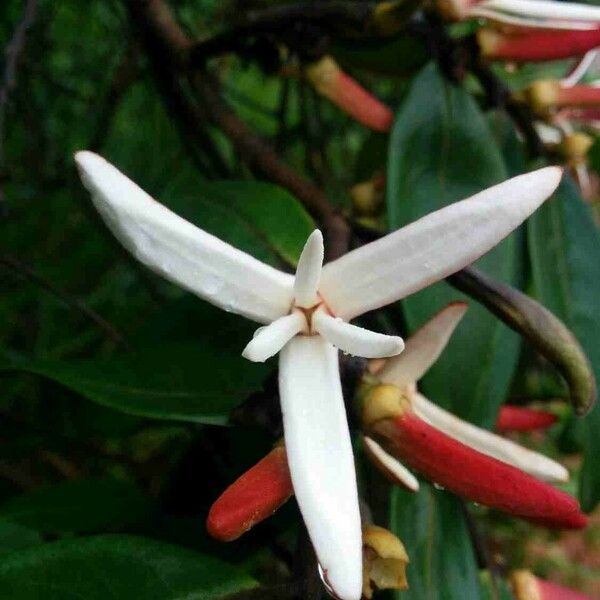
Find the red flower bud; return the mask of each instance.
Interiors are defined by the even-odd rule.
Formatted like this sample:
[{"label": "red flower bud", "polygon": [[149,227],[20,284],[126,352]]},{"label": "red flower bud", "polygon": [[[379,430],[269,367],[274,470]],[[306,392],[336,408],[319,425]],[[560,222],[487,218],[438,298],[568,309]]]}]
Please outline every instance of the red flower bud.
[{"label": "red flower bud", "polygon": [[587,517],[581,513],[577,501],[566,493],[540,481],[518,469],[474,450],[439,431],[416,416],[406,404],[400,408],[396,407],[394,418],[385,417],[377,420],[369,419],[372,432],[380,439],[386,450],[439,485],[460,496],[468,498],[476,502],[550,527],[569,528],[582,528],[587,522]]},{"label": "red flower bud", "polygon": [[393,113],[388,107],[372,95],[350,76],[341,70],[332,58],[327,56],[306,68],[306,75],[318,93],[329,99],[336,106],[359,122],[373,130],[381,132],[388,132],[392,126],[393,118]]},{"label": "red flower bud", "polygon": [[553,425],[557,420],[556,415],[544,411],[514,406],[503,406],[500,410],[495,426],[496,431],[503,433],[516,431],[521,432],[541,429],[545,429]]},{"label": "red flower bud", "polygon": [[516,570],[511,573],[510,577],[510,581],[516,600],[590,600],[587,596],[554,583],[540,579],[527,570]]},{"label": "red flower bud", "polygon": [[293,495],[293,489],[288,467],[286,454],[284,446],[277,446],[271,452],[228,487],[212,506],[207,519],[207,529],[210,535],[221,541],[233,541],[257,524],[271,515]]},{"label": "red flower bud", "polygon": [[600,45],[600,28],[589,30],[545,30],[533,28],[516,28],[511,32],[506,33],[501,31],[489,28],[482,28],[477,33],[478,41],[483,55],[491,59],[521,62],[537,62],[562,59],[582,55],[588,51]]}]

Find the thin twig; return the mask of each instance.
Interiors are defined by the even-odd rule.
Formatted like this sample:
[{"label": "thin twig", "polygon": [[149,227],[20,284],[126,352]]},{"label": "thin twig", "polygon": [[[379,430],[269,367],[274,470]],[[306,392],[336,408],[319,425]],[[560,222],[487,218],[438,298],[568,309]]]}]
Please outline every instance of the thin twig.
[{"label": "thin twig", "polygon": [[[236,150],[248,165],[269,180],[282,186],[298,198],[312,215],[322,224],[327,241],[328,259],[336,258],[346,252],[349,245],[350,229],[345,219],[335,210],[321,190],[282,161],[276,151],[262,138],[256,134],[224,103],[215,81],[205,71],[196,71],[190,74],[190,83],[203,112],[229,139]],[[172,68],[184,69],[189,66],[189,52],[193,43],[174,18],[167,4],[162,0],[127,0],[133,22],[144,32],[144,42],[151,57],[161,53],[172,61]]]},{"label": "thin twig", "polygon": [[[0,182],[3,176],[5,158],[4,155],[4,130],[6,118],[6,113],[10,96],[16,86],[16,79],[18,64],[26,44],[27,33],[34,22],[37,10],[37,0],[27,0],[23,12],[23,16],[14,31],[13,36],[4,49],[5,61],[4,71],[0,84]],[[1,187],[0,190],[0,202],[4,201]]]},{"label": "thin twig", "polygon": [[96,151],[100,148],[110,129],[110,125],[120,103],[130,86],[137,78],[139,74],[138,57],[138,50],[135,44],[129,44],[122,59],[116,69],[108,91],[104,100],[101,104],[101,109],[98,117],[95,131],[91,138],[89,149]]},{"label": "thin twig", "polygon": [[71,308],[79,312],[91,321],[112,340],[117,343],[126,345],[126,342],[122,334],[110,323],[91,308],[83,301],[64,291],[20,261],[12,257],[6,256],[0,256],[0,266],[12,272],[20,278],[30,281],[61,301]]}]

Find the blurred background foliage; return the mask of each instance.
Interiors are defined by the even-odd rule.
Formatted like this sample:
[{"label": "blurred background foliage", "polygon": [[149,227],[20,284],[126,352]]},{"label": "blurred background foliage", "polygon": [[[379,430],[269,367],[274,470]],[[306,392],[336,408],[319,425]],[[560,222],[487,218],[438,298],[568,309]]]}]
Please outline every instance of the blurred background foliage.
[{"label": "blurred background foliage", "polygon": [[[299,519],[294,501],[235,544],[224,546],[210,540],[203,527],[208,508],[225,486],[262,456],[280,433],[273,364],[253,365],[239,356],[253,329],[250,323],[217,310],[147,272],[118,246],[93,211],[74,169],[72,152],[85,148],[96,150],[176,212],[254,256],[281,268],[292,268],[314,221],[296,197],[253,173],[218,129],[208,128],[200,141],[173,116],[120,0],[39,0],[12,80],[2,83],[10,98],[0,106],[0,469],[0,595],[4,598],[219,598],[247,591],[262,582],[272,588],[292,575]],[[473,76],[467,76],[460,87],[449,81],[421,37],[402,31],[390,40],[357,40],[333,34],[330,50],[341,64],[396,111],[391,135],[369,133],[319,96],[302,79],[279,76],[251,56],[227,55],[211,61],[226,101],[246,123],[272,143],[282,158],[325,190],[327,197],[358,225],[355,242],[407,222],[533,166],[507,114],[490,108]],[[582,534],[556,534],[464,503],[426,484],[416,497],[393,489],[360,460],[362,493],[378,522],[399,533],[411,555],[410,590],[398,598],[487,598],[483,569],[497,573],[514,566],[533,566],[538,573],[600,595],[600,517]],[[574,477],[567,487],[592,512],[600,498],[600,409],[584,420],[576,420],[564,402],[566,386],[548,363],[472,299],[469,314],[443,357],[422,384],[429,397],[471,421],[491,429],[502,402],[539,403],[560,413],[561,419],[547,434],[522,436],[521,441],[567,463]],[[537,297],[574,330],[600,375],[600,244],[592,207],[568,181],[556,198],[477,266]],[[371,327],[410,333],[449,301],[464,297],[444,282],[367,318]],[[205,39],[226,28],[249,3],[239,0],[171,0],[171,5],[194,38]],[[364,217],[353,209],[348,189],[386,169],[385,211]],[[514,70],[493,67],[506,84],[516,90],[542,75],[563,73],[566,62]],[[25,15],[23,0],[5,0],[0,8],[0,41],[7,46]],[[599,169],[600,145],[590,153],[590,169]],[[486,539],[487,554],[473,545],[474,536]]]}]

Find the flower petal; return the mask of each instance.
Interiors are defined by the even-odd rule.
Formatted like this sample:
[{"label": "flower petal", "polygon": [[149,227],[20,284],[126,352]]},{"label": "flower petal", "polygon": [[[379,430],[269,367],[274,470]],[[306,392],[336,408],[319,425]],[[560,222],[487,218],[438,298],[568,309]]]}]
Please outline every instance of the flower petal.
[{"label": "flower petal", "polygon": [[241,355],[252,362],[263,362],[274,355],[281,350],[290,339],[301,331],[306,322],[304,315],[299,312],[295,311],[290,314],[279,318],[268,325],[260,328],[256,331],[253,338],[247,345]]},{"label": "flower petal", "polygon": [[293,278],[259,261],[189,223],[153,199],[112,165],[96,154],[86,151],[77,153],[75,157],[84,185],[91,192],[93,202],[109,228],[124,246],[139,260],[157,273],[219,307],[262,323],[267,323],[287,313],[292,303]]},{"label": "flower petal", "polygon": [[420,394],[416,393],[411,398],[413,409],[417,415],[442,431],[447,435],[482,453],[518,468],[545,481],[552,482],[568,482],[569,476],[567,469],[560,464],[539,453],[527,449],[515,443],[460,419],[430,401]]},{"label": "flower petal", "polygon": [[571,30],[591,30],[595,28],[594,24],[588,22],[567,20],[560,20],[554,19],[550,21],[544,19],[531,17],[517,16],[494,9],[489,8],[484,4],[473,8],[469,13],[470,17],[484,18],[499,23],[516,26],[522,28],[558,29]]},{"label": "flower petal", "polygon": [[435,362],[446,346],[454,330],[464,315],[467,309],[467,304],[463,302],[456,302],[449,305],[438,313],[406,341],[406,347],[403,353],[386,361],[383,367],[376,375],[381,382],[400,386],[417,382],[429,369]]},{"label": "flower petal", "polygon": [[537,18],[581,21],[600,22],[600,7],[586,4],[570,2],[565,3],[545,0],[486,0],[481,4],[484,8],[514,13],[515,15],[532,17]]},{"label": "flower petal", "polygon": [[415,492],[419,490],[419,484],[416,477],[394,457],[388,453],[374,440],[367,436],[363,436],[363,442],[366,452],[371,459],[384,474],[395,483],[405,487],[411,491]]},{"label": "flower petal", "polygon": [[321,275],[324,253],[323,236],[319,230],[315,230],[308,238],[303,249],[297,266],[294,284],[294,294],[295,302],[298,306],[309,308],[315,305],[318,301],[317,293]]},{"label": "flower petal", "polygon": [[557,167],[547,167],[512,179],[483,191],[468,199],[453,204],[426,216],[383,238],[359,248],[328,264],[323,268],[320,291],[326,303],[336,315],[346,320],[403,298],[455,272],[476,260],[514,230],[554,192],[562,176],[562,170]]},{"label": "flower petal", "polygon": [[313,314],[313,327],[332,344],[346,353],[367,358],[379,358],[397,355],[404,350],[404,343],[402,338],[378,333],[347,323],[341,319],[332,317],[321,310]]},{"label": "flower petal", "polygon": [[361,527],[355,470],[352,449],[339,376],[338,357],[337,350],[320,336],[296,336],[281,350],[279,381],[287,457],[295,494],[324,575],[336,594],[344,600],[360,600],[362,586],[362,550]]}]

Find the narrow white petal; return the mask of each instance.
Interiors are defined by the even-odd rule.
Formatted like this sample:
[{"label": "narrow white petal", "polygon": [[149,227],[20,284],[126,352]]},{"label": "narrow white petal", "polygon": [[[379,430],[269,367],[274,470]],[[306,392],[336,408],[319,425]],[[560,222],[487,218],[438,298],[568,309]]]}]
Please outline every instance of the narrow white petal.
[{"label": "narrow white petal", "polygon": [[306,242],[302,252],[297,266],[294,285],[294,295],[296,304],[302,307],[309,308],[315,305],[318,300],[317,293],[321,275],[324,253],[323,236],[319,230],[315,230],[309,237]]},{"label": "narrow white petal", "polygon": [[341,319],[332,317],[323,311],[315,311],[313,318],[313,325],[316,330],[333,345],[340,349],[345,353],[366,358],[382,358],[396,355],[403,351],[404,345],[402,338],[378,333],[347,323]]},{"label": "narrow white petal", "polygon": [[547,167],[528,174],[516,177],[428,215],[385,237],[355,250],[324,266],[321,279],[320,292],[327,304],[337,316],[347,320],[405,297],[457,271],[476,260],[514,230],[554,192],[562,177],[562,170],[557,167]]},{"label": "narrow white petal", "polygon": [[589,22],[561,20],[554,19],[550,21],[545,19],[530,17],[517,16],[489,8],[485,5],[478,5],[469,10],[469,16],[488,19],[495,22],[522,27],[548,29],[583,30],[591,30],[595,29],[595,25]]},{"label": "narrow white petal", "polygon": [[85,187],[90,191],[94,204],[108,226],[121,243],[139,260],[154,271],[215,305],[266,324],[288,312],[293,298],[293,278],[259,261],[189,223],[153,199],[112,165],[96,154],[87,151],[77,153],[75,157]]},{"label": "narrow white petal", "polygon": [[379,462],[381,468],[394,478],[398,484],[404,486],[410,490],[415,492],[419,490],[419,483],[415,476],[394,457],[389,454],[375,441],[371,437],[363,436],[363,443],[370,453],[373,459]]},{"label": "narrow white petal", "polygon": [[356,479],[352,448],[340,382],[337,350],[320,336],[296,336],[281,350],[279,380],[286,450],[295,495],[317,555],[328,582],[342,600],[360,600],[362,585],[362,538]]},{"label": "narrow white petal", "polygon": [[377,377],[383,382],[400,386],[417,382],[429,369],[435,362],[446,346],[453,332],[467,310],[467,304],[462,302],[456,302],[449,305],[438,313],[409,338],[406,341],[406,347],[402,354],[388,359],[381,370],[377,373]]},{"label": "narrow white petal", "polygon": [[296,311],[288,315],[281,317],[270,324],[260,328],[256,331],[253,338],[247,345],[241,355],[253,362],[263,362],[280,351],[290,339],[302,330],[306,322],[306,320],[303,314]]},{"label": "narrow white petal", "polygon": [[598,50],[594,49],[587,52],[568,76],[561,80],[561,86],[566,87],[570,87],[576,85],[584,76],[594,63],[598,55]]},{"label": "narrow white petal", "polygon": [[558,2],[554,0],[487,0],[481,5],[487,8],[513,13],[517,15],[535,17],[549,19],[558,19],[580,21],[600,22],[600,7],[586,4],[567,2]]},{"label": "narrow white petal", "polygon": [[568,481],[569,473],[563,466],[543,455],[525,448],[515,443],[460,419],[431,402],[418,393],[410,397],[416,414],[448,435],[482,453],[518,468],[538,478],[548,482],[555,483]]}]

